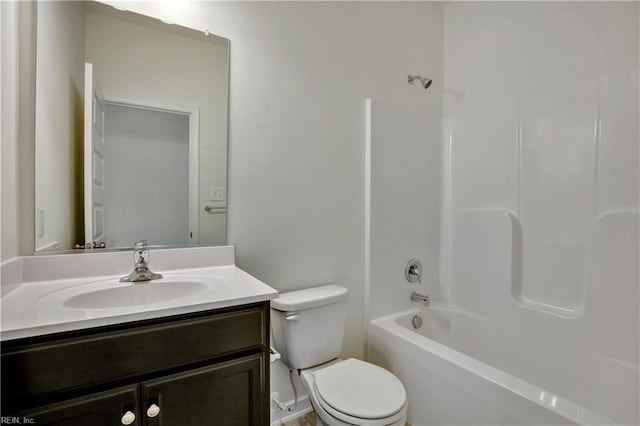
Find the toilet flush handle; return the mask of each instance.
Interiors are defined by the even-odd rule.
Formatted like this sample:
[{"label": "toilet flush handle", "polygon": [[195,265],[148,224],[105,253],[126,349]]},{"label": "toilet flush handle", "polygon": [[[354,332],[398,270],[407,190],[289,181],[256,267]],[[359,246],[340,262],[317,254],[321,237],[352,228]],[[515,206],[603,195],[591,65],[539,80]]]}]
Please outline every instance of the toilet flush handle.
[{"label": "toilet flush handle", "polygon": [[296,321],[300,318],[300,314],[294,313],[296,314],[289,314],[285,316],[285,319],[289,321]]}]

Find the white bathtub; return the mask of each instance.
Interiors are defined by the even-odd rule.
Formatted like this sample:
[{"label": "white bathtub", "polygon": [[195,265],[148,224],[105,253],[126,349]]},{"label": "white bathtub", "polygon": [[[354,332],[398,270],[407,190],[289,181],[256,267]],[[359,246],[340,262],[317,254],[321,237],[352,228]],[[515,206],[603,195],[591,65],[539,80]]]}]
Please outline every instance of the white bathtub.
[{"label": "white bathtub", "polygon": [[[603,386],[602,376],[616,380],[616,369],[627,373],[626,388],[613,389],[614,394],[601,397],[621,406],[616,417],[602,415],[584,403],[580,404],[559,393],[555,384],[571,379],[574,372],[583,368],[579,359],[572,365],[565,364],[572,357],[556,345],[561,345],[552,332],[547,336],[534,336],[525,328],[512,323],[510,328],[518,331],[514,334],[505,334],[495,323],[479,316],[443,306],[433,306],[390,315],[371,321],[369,333],[369,359],[393,372],[405,385],[409,400],[408,420],[415,426],[438,425],[487,425],[628,424],[637,424],[637,365],[603,361],[601,371],[586,370],[580,383],[563,384],[565,389],[573,389],[588,400],[590,395],[602,394],[602,389],[590,389],[589,386]],[[416,331],[410,322],[415,314],[423,317],[423,325]],[[558,369],[568,371],[566,377],[554,381],[552,373]],[[546,350],[538,345],[544,341],[557,347]],[[548,362],[554,362],[556,370],[548,366]],[[585,368],[590,364],[582,363]]]}]

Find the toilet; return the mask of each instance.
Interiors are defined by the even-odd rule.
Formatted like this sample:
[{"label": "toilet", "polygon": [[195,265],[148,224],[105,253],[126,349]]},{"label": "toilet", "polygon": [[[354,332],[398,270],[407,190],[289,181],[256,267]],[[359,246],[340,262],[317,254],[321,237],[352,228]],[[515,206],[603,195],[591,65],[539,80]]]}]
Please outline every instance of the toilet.
[{"label": "toilet", "polygon": [[401,426],[405,424],[408,404],[405,389],[399,379],[385,369],[367,362],[355,359],[342,360],[337,357],[341,353],[346,314],[347,289],[336,285],[327,285],[279,294],[279,298],[271,301],[271,317],[273,344],[287,367],[298,371],[301,381],[307,390],[316,413],[317,425]]}]

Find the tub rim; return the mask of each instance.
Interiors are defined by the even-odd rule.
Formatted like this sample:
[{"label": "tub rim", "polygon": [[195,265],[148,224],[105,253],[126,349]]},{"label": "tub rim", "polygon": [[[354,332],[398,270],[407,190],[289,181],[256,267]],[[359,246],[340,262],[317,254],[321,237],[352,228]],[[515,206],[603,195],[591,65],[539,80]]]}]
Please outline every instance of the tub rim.
[{"label": "tub rim", "polygon": [[[584,425],[611,425],[620,423],[603,416],[583,406],[499,369],[450,347],[438,342],[415,331],[402,326],[397,320],[404,317],[423,314],[423,308],[413,308],[408,310],[390,314],[370,320],[370,325],[396,336],[405,341],[431,353],[443,360],[493,383],[498,386],[577,424]],[[445,305],[440,307],[436,306],[425,309],[440,309],[465,313],[451,306]]]}]

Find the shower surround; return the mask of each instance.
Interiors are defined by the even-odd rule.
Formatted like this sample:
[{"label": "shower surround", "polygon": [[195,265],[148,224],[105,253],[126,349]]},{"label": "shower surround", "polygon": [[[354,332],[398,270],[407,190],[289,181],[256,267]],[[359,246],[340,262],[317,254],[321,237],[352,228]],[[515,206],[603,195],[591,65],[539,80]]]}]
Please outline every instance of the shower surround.
[{"label": "shower surround", "polygon": [[[384,156],[384,135],[376,131],[376,118],[384,121],[373,102],[371,150],[371,189],[372,206],[371,237],[369,357],[404,379],[410,396],[409,420],[418,425],[443,423],[595,423],[638,424],[639,250],[638,17],[638,3],[449,2],[443,8],[443,50],[441,175],[440,218],[439,272],[426,271],[427,282],[417,287],[379,279],[375,255],[395,242],[386,238],[376,215],[380,163],[392,161]],[[409,326],[414,307],[407,299],[412,289],[432,294],[432,307],[423,311],[424,329],[416,332]],[[505,392],[526,399],[526,405],[540,408],[505,414],[505,406],[514,402],[510,395],[481,411],[469,412],[464,408]],[[410,245],[428,251],[434,233],[426,234],[423,222]],[[449,402],[449,411],[427,410],[429,396]],[[407,221],[432,220],[427,210],[407,214]],[[432,135],[416,127],[422,137],[421,145],[433,146]],[[439,365],[452,377],[436,377],[432,365]],[[438,118],[425,107],[425,127]],[[404,305],[387,296],[391,291],[406,297]],[[421,178],[426,174],[411,160]],[[434,182],[426,180],[419,185],[429,188]],[[449,388],[439,380],[456,382]],[[432,92],[415,96],[436,96]]]}]

